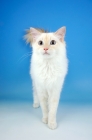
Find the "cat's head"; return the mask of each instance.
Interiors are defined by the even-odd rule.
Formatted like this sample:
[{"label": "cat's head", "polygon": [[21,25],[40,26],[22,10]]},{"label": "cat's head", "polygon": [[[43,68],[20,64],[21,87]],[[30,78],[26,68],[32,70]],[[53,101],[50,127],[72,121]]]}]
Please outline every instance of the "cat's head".
[{"label": "cat's head", "polygon": [[66,27],[63,27],[61,28],[55,32],[51,33],[46,32],[43,30],[33,28],[29,28],[31,29],[27,31],[29,32],[25,35],[25,39],[26,39],[28,43],[31,43],[31,45],[33,48],[33,53],[37,53],[36,54],[45,58],[50,58],[56,56],[54,55],[59,55],[61,53],[62,55],[62,51],[66,49],[64,49],[65,47],[65,43],[64,39],[66,30]]}]

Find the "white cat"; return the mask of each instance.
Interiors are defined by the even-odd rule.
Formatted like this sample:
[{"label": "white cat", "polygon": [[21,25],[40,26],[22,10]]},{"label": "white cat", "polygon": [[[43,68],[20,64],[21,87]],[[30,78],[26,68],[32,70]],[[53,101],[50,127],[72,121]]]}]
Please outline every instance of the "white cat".
[{"label": "white cat", "polygon": [[57,126],[56,118],[56,114],[60,96],[60,93],[62,89],[65,77],[67,73],[68,67],[68,60],[66,54],[66,45],[64,40],[66,29],[65,27],[60,28],[60,29],[53,33],[49,33],[39,29],[31,28],[25,36],[26,41],[31,43],[33,50],[33,52],[31,62],[31,66],[30,73],[32,78],[33,84],[33,92],[34,100],[33,107],[36,108],[40,105],[42,110],[43,116],[42,120],[44,123],[48,123],[48,127],[51,129],[55,129]]}]

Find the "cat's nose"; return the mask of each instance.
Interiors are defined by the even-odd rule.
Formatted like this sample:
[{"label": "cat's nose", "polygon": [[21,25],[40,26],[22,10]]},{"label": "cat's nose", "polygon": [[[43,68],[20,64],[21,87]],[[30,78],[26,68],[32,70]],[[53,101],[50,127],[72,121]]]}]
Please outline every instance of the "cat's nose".
[{"label": "cat's nose", "polygon": [[47,49],[49,48],[44,48],[45,51],[49,50]]}]

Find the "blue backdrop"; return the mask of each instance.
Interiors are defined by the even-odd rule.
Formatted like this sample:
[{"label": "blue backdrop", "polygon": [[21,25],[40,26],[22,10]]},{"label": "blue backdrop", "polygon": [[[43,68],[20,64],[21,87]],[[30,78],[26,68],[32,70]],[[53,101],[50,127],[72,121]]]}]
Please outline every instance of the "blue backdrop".
[{"label": "blue backdrop", "polygon": [[68,0],[40,0],[39,1],[35,0],[34,1],[30,0],[0,0],[0,100],[32,100],[32,88],[30,76],[29,77],[30,59],[29,52],[31,52],[31,48],[27,45],[23,39],[23,35],[25,34],[25,29],[31,27],[42,27],[51,31],[55,31],[62,26],[66,26],[67,30],[66,36],[67,48],[67,53],[69,61],[69,69],[68,74],[66,78],[62,94],[62,101],[85,102],[92,102],[92,0],[76,0],[78,1],[72,0],[68,1]]}]

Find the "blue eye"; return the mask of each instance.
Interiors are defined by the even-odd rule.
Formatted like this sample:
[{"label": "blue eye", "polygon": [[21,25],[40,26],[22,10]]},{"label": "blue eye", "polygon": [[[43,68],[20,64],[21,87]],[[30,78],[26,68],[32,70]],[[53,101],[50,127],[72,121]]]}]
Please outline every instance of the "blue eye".
[{"label": "blue eye", "polygon": [[43,45],[43,41],[40,40],[38,43],[39,45]]},{"label": "blue eye", "polygon": [[51,40],[50,45],[55,45],[56,43],[56,41],[55,40]]}]

